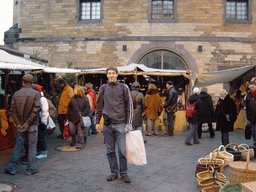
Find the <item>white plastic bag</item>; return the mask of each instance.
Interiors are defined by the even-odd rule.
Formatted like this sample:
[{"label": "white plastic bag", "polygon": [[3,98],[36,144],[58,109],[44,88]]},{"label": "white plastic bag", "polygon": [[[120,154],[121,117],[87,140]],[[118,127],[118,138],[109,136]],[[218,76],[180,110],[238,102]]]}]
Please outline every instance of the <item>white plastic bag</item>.
[{"label": "white plastic bag", "polygon": [[49,121],[47,127],[46,125],[46,129],[52,129],[56,127],[55,123],[54,122],[50,116],[49,117]]},{"label": "white plastic bag", "polygon": [[143,139],[142,134],[140,130],[134,130],[136,131],[132,131],[126,134],[126,145],[127,163],[130,164],[139,165],[143,165],[147,164],[146,153]]}]

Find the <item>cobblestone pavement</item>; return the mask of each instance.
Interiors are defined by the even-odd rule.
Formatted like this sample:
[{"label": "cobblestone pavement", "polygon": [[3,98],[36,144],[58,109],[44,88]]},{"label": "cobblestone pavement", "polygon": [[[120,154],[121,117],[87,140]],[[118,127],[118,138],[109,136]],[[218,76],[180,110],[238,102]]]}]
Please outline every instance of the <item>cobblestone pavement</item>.
[{"label": "cobblestone pavement", "polygon": [[[198,159],[207,155],[221,144],[220,136],[220,132],[216,132],[216,136],[211,139],[208,132],[203,133],[200,145],[184,146],[184,140],[187,132],[175,132],[174,137],[150,136],[144,136],[149,141],[145,144],[148,164],[143,166],[128,165],[128,174],[131,180],[131,184],[127,184],[118,179],[111,182],[106,181],[106,177],[110,175],[110,170],[106,155],[106,149],[103,140],[103,134],[90,135],[85,148],[82,150],[71,152],[61,152],[55,149],[63,145],[68,145],[71,141],[65,140],[57,139],[58,131],[54,131],[56,132],[48,137],[48,158],[37,160],[36,167],[40,169],[40,173],[30,176],[24,175],[26,165],[19,164],[17,174],[12,176],[4,174],[4,170],[8,165],[12,150],[7,150],[0,153],[0,186],[7,182],[17,185],[16,191],[22,192],[35,191],[40,192],[79,191],[97,192],[101,191],[106,192],[115,192],[130,191],[143,192],[147,191],[158,192],[164,192],[168,191],[175,192],[195,192],[199,191],[195,180],[195,169]],[[238,144],[244,143],[251,145],[253,140],[245,140],[243,130],[237,130],[230,133],[230,142]],[[229,172],[228,167],[224,167],[224,173],[229,179]]]}]

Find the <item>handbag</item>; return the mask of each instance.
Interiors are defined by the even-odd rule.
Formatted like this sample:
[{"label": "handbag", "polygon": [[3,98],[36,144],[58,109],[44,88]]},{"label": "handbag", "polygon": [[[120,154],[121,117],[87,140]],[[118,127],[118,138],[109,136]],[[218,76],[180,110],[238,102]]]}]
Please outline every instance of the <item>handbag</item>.
[{"label": "handbag", "polygon": [[80,108],[78,104],[78,101],[76,100],[79,111],[80,117],[80,126],[83,128],[92,126],[91,125],[91,120],[89,116],[82,116],[81,113]]},{"label": "handbag", "polygon": [[63,134],[63,139],[68,139],[70,137],[69,130],[69,123],[67,122],[64,127]]},{"label": "handbag", "polygon": [[141,131],[139,130],[134,130],[136,131],[131,131],[126,134],[126,145],[127,163],[130,164],[139,165],[143,165],[147,164],[146,154],[144,142]]},{"label": "handbag", "polygon": [[81,127],[90,127],[91,125],[91,120],[89,116],[81,116],[82,121],[81,119],[80,123]]},{"label": "handbag", "polygon": [[246,140],[250,140],[252,135],[252,133],[251,124],[249,123],[247,123],[245,127],[245,138]]}]

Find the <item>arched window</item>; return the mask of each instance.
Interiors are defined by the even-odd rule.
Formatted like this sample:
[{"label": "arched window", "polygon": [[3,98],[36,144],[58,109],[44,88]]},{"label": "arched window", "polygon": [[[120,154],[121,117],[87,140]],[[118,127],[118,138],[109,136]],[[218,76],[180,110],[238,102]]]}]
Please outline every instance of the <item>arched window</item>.
[{"label": "arched window", "polygon": [[141,59],[139,63],[151,68],[163,69],[182,70],[187,70],[187,68],[185,62],[177,55],[169,51],[163,50],[161,51],[155,51],[148,54]]}]

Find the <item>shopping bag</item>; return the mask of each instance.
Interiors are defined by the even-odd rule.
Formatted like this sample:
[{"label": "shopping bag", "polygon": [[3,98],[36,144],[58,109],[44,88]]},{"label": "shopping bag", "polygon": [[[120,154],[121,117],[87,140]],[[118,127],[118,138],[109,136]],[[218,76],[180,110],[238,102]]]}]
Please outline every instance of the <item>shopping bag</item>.
[{"label": "shopping bag", "polygon": [[126,145],[127,163],[130,164],[139,165],[143,165],[147,164],[146,153],[145,149],[144,142],[141,131],[139,130],[134,130],[136,131],[132,131],[126,134]]},{"label": "shopping bag", "polygon": [[81,127],[90,127],[91,125],[91,118],[90,120],[89,116],[81,116],[81,121],[80,119]]},{"label": "shopping bag", "polygon": [[63,139],[68,139],[70,137],[69,134],[69,123],[67,122],[64,127],[63,134]]}]

